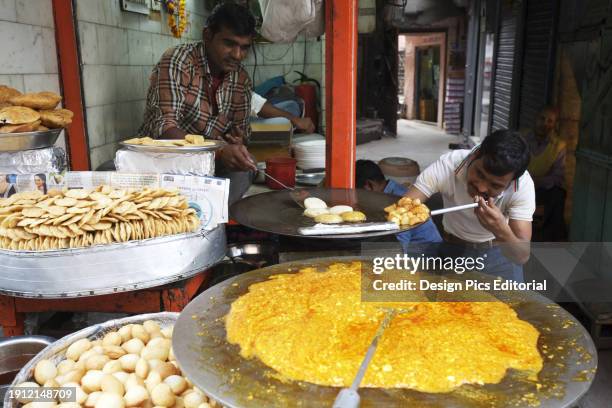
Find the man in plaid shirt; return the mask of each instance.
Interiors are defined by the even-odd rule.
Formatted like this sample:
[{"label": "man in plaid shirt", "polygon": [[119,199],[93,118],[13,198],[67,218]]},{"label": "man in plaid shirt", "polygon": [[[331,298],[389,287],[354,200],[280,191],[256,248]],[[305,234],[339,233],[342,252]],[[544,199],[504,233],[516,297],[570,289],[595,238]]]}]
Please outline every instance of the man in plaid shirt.
[{"label": "man in plaid shirt", "polygon": [[239,199],[251,184],[256,167],[244,143],[251,136],[249,119],[251,103],[252,83],[241,63],[249,52],[255,32],[255,20],[248,9],[233,3],[222,3],[213,10],[204,29],[202,42],[178,45],[166,51],[154,69],[151,75],[143,124],[139,131],[140,135],[166,139],[181,139],[188,134],[201,134],[209,138],[225,140],[228,144],[217,153],[216,176],[230,178],[230,203]]}]

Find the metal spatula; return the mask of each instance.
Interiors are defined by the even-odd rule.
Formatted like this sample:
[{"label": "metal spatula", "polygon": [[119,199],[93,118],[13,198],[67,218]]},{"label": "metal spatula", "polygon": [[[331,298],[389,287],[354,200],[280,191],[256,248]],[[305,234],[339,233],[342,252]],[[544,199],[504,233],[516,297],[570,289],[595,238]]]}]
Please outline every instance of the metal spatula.
[{"label": "metal spatula", "polygon": [[303,209],[305,210],[304,201],[309,195],[307,191],[305,190],[293,188],[286,185],[277,179],[273,177],[263,170],[259,170],[267,177],[274,181],[280,185],[285,189],[290,191],[289,195],[295,203]]},{"label": "metal spatula", "polygon": [[357,391],[360,385],[377,348],[379,340],[383,333],[397,313],[397,310],[389,308],[383,321],[380,325],[370,345],[354,379],[350,387],[342,389],[337,396],[332,407],[335,408],[357,408],[360,404],[360,397]]}]

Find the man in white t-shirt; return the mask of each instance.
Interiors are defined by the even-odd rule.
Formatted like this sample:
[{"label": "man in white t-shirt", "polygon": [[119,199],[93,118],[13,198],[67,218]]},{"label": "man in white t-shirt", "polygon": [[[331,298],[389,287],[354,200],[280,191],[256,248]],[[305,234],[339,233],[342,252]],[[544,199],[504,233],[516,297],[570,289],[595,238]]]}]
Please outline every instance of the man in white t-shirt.
[{"label": "man in white t-shirt", "polygon": [[[446,154],[422,172],[406,196],[419,199],[424,202],[432,195],[439,192],[442,196],[445,208],[475,202],[480,203],[476,209],[455,212],[444,214],[443,223],[444,228],[443,235],[445,243],[453,244],[455,256],[475,256],[486,253],[488,259],[485,272],[516,280],[522,280],[522,268],[515,267],[528,261],[530,250],[529,244],[532,233],[532,216],[535,210],[535,193],[534,184],[526,169],[530,160],[529,148],[518,132],[503,130],[495,132],[484,139],[483,143],[472,150],[456,150]],[[449,245],[441,247],[448,250]],[[462,248],[460,253],[458,247]]]}]

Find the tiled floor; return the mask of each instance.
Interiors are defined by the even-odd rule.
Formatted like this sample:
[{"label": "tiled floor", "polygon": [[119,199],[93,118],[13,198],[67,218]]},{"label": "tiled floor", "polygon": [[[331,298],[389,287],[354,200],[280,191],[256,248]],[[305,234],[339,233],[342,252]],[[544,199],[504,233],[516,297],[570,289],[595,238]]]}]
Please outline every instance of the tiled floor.
[{"label": "tiled floor", "polygon": [[398,156],[410,158],[418,162],[421,170],[436,160],[442,154],[449,151],[448,144],[452,142],[459,142],[463,140],[459,136],[449,135],[436,127],[418,122],[405,120],[399,120],[397,128],[397,138],[385,138],[357,146],[357,150],[356,155],[357,159],[367,159],[378,161],[386,157]]}]

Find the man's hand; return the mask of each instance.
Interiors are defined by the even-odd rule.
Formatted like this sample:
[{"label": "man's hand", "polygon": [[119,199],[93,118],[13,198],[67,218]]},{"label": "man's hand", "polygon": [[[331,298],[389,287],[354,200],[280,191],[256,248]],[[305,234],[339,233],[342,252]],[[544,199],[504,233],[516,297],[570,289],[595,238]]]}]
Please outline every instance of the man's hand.
[{"label": "man's hand", "polygon": [[244,134],[240,129],[236,127],[232,127],[230,130],[230,133],[223,135],[223,140],[230,144],[244,144]]},{"label": "man's hand", "polygon": [[250,155],[246,147],[242,144],[229,144],[219,151],[217,157],[223,162],[225,166],[233,170],[244,171],[252,170],[257,172],[257,168]]},{"label": "man's hand", "polygon": [[481,225],[497,237],[502,236],[509,228],[508,224],[506,221],[505,217],[501,211],[495,204],[493,198],[491,198],[487,201],[481,197],[476,197],[476,201],[480,205],[474,209],[475,213]]},{"label": "man's hand", "polygon": [[315,126],[311,119],[307,117],[302,118],[300,117],[294,117],[290,119],[291,122],[297,129],[306,133],[313,133],[315,129]]},{"label": "man's hand", "polygon": [[177,127],[172,127],[163,132],[161,136],[162,139],[184,139],[184,138],[188,133],[185,131]]}]

